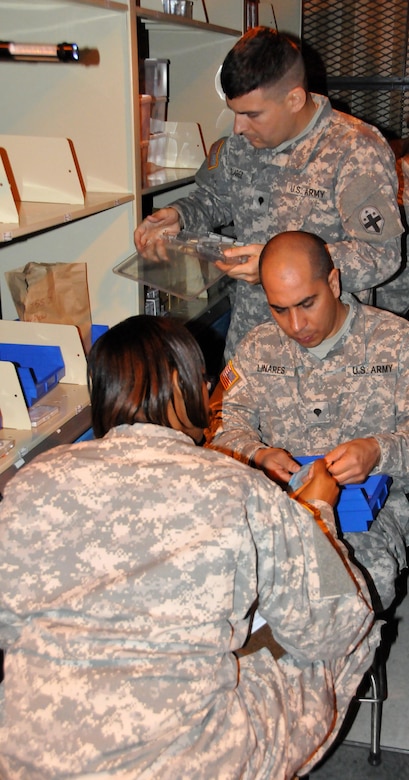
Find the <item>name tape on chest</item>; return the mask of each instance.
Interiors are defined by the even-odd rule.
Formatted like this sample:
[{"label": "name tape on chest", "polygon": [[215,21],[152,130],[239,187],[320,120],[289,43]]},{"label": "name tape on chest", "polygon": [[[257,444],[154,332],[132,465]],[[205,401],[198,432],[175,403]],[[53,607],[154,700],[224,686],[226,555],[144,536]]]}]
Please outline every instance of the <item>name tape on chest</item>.
[{"label": "name tape on chest", "polygon": [[286,188],[287,194],[303,198],[306,198],[321,201],[327,201],[329,196],[329,192],[326,188],[321,188],[310,183],[300,183],[288,182]]},{"label": "name tape on chest", "polygon": [[[356,377],[367,375],[392,375],[396,374],[396,366],[392,363],[384,363],[380,364],[363,364],[351,366],[347,366],[345,370],[347,376]],[[256,373],[274,376],[294,376],[295,372],[294,368],[290,366],[280,365],[258,362],[255,367]]]},{"label": "name tape on chest", "polygon": [[290,368],[286,366],[281,365],[277,365],[266,363],[257,363],[256,369],[257,373],[273,375],[278,376],[289,376],[294,375],[294,371]]},{"label": "name tape on chest", "polygon": [[396,366],[392,363],[385,363],[383,364],[363,364],[352,366],[347,366],[346,372],[348,376],[378,375],[389,375],[396,374]]}]

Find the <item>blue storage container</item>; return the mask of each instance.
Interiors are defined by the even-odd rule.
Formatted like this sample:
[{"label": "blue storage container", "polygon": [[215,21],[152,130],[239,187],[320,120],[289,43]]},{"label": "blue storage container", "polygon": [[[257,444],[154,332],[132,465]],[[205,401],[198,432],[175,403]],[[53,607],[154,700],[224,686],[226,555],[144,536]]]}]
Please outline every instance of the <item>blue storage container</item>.
[{"label": "blue storage container", "polygon": [[93,345],[95,341],[104,333],[108,330],[108,326],[106,325],[96,324],[92,324],[91,327],[91,342]]},{"label": "blue storage container", "polygon": [[[370,475],[364,483],[346,485],[341,487],[338,502],[335,508],[335,514],[337,515],[340,527],[343,532],[368,531],[369,527],[386,500],[392,479],[389,475]],[[295,458],[302,465],[317,459],[323,456],[307,456]]]},{"label": "blue storage container", "polygon": [[14,364],[21,384],[23,393],[28,407],[30,407],[54,387],[65,374],[65,367],[61,350],[58,346],[50,346],[18,344],[0,343],[0,360],[10,362]]}]

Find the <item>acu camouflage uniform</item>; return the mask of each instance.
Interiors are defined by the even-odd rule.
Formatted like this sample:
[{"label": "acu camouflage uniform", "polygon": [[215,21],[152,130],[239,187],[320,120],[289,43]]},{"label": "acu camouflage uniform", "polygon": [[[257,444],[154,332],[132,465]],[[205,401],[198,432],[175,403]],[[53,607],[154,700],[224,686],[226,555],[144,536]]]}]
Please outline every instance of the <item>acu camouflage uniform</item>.
[{"label": "acu camouflage uniform", "polygon": [[273,320],[258,327],[244,339],[236,355],[224,371],[224,381],[230,388],[224,393],[222,413],[216,414],[213,423],[214,439],[211,446],[237,453],[250,460],[260,446],[285,448],[294,457],[312,454],[325,454],[341,443],[357,438],[374,436],[380,445],[381,453],[380,463],[372,473],[392,475],[393,483],[385,505],[367,533],[345,533],[345,538],[355,551],[356,559],[369,571],[385,609],[395,596],[394,582],[398,571],[406,566],[406,546],[409,542],[409,505],[405,495],[409,490],[409,325],[406,320],[388,312],[358,303],[352,295],[344,294],[341,299],[353,308],[353,317],[349,330],[322,361],[287,336]]},{"label": "acu camouflage uniform", "polygon": [[[310,124],[298,137],[274,149],[256,149],[241,135],[232,135],[215,143],[196,177],[198,188],[187,197],[171,203],[179,212],[185,229],[201,232],[219,225],[227,225],[233,220],[238,241],[245,243],[264,243],[276,234],[289,230],[303,230],[318,234],[327,242],[335,266],[341,269],[343,290],[359,293],[361,299],[367,301],[369,290],[387,280],[399,269],[401,262],[400,236],[402,228],[397,200],[398,185],[394,157],[388,144],[377,130],[357,119],[332,109],[327,97],[313,94],[318,109]],[[239,280],[232,290],[232,317],[226,345],[226,356],[231,357],[240,341],[250,329],[270,318],[262,287]]]},{"label": "acu camouflage uniform", "polygon": [[[229,457],[197,447],[183,433],[157,426],[140,424],[115,428],[104,439],[55,448],[25,467],[7,486],[0,508],[0,645],[7,648],[0,734],[0,775],[3,780],[109,780],[240,780],[289,780],[305,761],[316,762],[333,739],[364,671],[371,662],[380,635],[360,573],[350,576],[336,548],[307,509],[296,503],[263,475]],[[259,594],[261,613],[273,628],[276,637],[288,652],[278,662],[265,650],[239,660],[233,652],[243,645],[248,631],[248,609]],[[333,526],[333,514],[328,505],[318,501],[329,527]]]}]

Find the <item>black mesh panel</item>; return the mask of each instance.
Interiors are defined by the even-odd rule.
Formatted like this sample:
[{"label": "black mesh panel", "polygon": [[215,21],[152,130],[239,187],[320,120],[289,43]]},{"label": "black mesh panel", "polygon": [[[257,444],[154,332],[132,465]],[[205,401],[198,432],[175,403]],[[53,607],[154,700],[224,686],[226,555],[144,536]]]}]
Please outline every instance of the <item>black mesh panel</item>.
[{"label": "black mesh panel", "polygon": [[401,137],[408,134],[409,101],[408,37],[409,6],[407,0],[390,0],[386,3],[382,0],[303,0],[303,24],[302,37],[304,53],[309,71],[311,89],[328,94],[334,105],[379,127],[386,135]]}]

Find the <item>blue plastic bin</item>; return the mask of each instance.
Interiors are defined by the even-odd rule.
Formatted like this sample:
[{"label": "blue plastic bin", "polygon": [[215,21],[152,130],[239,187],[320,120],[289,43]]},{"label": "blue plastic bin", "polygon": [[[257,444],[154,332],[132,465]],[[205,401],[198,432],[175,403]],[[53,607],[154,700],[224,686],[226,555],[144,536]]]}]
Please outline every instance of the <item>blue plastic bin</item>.
[{"label": "blue plastic bin", "polygon": [[96,324],[92,324],[91,329],[91,342],[93,345],[95,341],[104,333],[108,330],[108,326],[106,325]]},{"label": "blue plastic bin", "polygon": [[[346,485],[341,487],[338,501],[335,510],[342,532],[368,531],[377,514],[384,504],[387,498],[392,478],[383,474],[369,476],[364,483]],[[323,456],[306,456],[295,458],[302,465],[317,459]]]},{"label": "blue plastic bin", "polygon": [[61,351],[58,346],[50,346],[18,344],[0,343],[0,360],[14,363],[21,384],[23,393],[28,407],[30,407],[54,387],[65,374],[65,367]]}]

